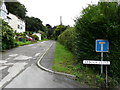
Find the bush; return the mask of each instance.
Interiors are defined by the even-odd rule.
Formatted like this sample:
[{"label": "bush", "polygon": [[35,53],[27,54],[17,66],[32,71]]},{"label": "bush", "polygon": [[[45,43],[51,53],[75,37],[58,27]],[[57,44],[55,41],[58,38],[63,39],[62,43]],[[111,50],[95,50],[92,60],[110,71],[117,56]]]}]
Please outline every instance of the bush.
[{"label": "bush", "polygon": [[[104,53],[104,60],[106,60],[111,61],[111,65],[109,67],[109,76],[110,76],[114,79],[118,80],[120,83],[120,72],[119,74],[120,68],[120,33],[120,21],[118,19],[120,14],[120,10],[117,3],[109,3],[103,2],[105,3],[100,3],[97,5],[90,5],[85,9],[82,11],[82,15],[78,18],[77,18],[76,22],[75,27],[77,34],[77,41],[75,47],[75,53],[77,56],[78,61],[82,63],[83,60],[100,60],[100,53],[96,53],[95,48],[95,40],[98,39],[105,39],[109,40],[110,46],[110,51],[108,53]],[[95,71],[99,71],[100,70],[96,67],[97,70]]]},{"label": "bush", "polygon": [[4,50],[13,48],[17,46],[16,42],[15,44],[14,34],[12,29],[7,23],[2,20],[2,30],[0,30],[0,35],[1,35],[0,39],[2,40],[1,44],[1,48],[0,51],[4,51]]},{"label": "bush", "polygon": [[74,28],[72,27],[67,28],[60,36],[59,34],[58,41],[69,49],[69,50],[74,51],[75,40],[76,36],[76,32]]}]

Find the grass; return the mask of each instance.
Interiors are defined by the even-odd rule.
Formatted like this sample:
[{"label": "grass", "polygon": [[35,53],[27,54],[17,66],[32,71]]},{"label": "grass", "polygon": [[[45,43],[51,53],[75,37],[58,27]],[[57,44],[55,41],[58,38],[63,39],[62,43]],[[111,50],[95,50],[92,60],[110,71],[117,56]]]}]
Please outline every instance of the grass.
[{"label": "grass", "polygon": [[28,41],[24,42],[20,41],[16,41],[17,45],[20,46],[31,44],[44,41],[47,41],[49,39],[42,39],[44,40],[34,41]]},{"label": "grass", "polygon": [[74,75],[78,78],[75,79],[82,83],[84,83],[90,86],[91,87],[99,87],[101,86],[101,82],[103,82],[103,78],[102,78],[97,74],[94,73],[93,70],[90,69],[85,66],[82,65],[84,64],[78,64],[75,59],[75,55],[71,52],[65,47],[58,42],[57,41],[56,46],[55,53],[54,64],[52,68],[54,71],[63,72]]},{"label": "grass", "polygon": [[74,55],[70,52],[66,49],[68,48],[66,48],[62,45],[57,42],[56,47],[55,53],[55,57],[54,64],[52,68],[53,70],[63,72],[70,73],[71,72],[71,68],[68,67],[72,67],[71,66],[73,63]]},{"label": "grass", "polygon": [[31,44],[33,43],[30,41],[23,42],[21,41],[16,41],[17,45],[19,46]]}]

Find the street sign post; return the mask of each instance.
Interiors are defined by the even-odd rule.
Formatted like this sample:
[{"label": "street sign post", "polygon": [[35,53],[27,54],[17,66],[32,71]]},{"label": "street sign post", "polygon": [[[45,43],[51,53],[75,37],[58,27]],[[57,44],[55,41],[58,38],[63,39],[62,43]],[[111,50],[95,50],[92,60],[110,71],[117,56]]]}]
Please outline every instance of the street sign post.
[{"label": "street sign post", "polygon": [[103,61],[103,52],[109,52],[109,41],[104,39],[97,39],[96,42],[96,48],[95,46],[96,52],[101,52],[101,61],[93,60],[83,60],[83,64],[92,64],[101,65],[101,76],[103,73],[103,65],[106,65],[106,88],[108,83],[107,80],[107,65],[110,65],[110,61]]},{"label": "street sign post", "polygon": [[[108,40],[102,39],[97,39],[96,42],[96,52],[101,52],[101,61],[103,61],[103,52],[108,52],[109,50],[109,44]],[[101,63],[101,75],[103,72],[103,65]]]}]

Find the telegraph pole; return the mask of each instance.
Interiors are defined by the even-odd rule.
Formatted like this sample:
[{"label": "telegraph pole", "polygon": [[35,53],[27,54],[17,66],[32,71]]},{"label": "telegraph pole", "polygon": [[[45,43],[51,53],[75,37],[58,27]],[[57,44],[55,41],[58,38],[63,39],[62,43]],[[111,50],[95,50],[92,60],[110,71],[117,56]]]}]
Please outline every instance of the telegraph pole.
[{"label": "telegraph pole", "polygon": [[60,16],[60,25],[62,25],[62,16]]}]

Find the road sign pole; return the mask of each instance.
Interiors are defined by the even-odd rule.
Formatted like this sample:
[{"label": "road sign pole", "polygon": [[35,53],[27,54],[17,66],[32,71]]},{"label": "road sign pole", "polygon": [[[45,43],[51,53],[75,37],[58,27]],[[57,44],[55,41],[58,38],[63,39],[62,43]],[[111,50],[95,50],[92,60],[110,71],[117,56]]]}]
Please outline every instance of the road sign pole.
[{"label": "road sign pole", "polygon": [[106,68],[106,88],[108,88],[108,76],[107,65]]},{"label": "road sign pole", "polygon": [[[101,74],[103,74],[103,65],[101,63]],[[101,52],[101,61],[103,61],[103,52]]]}]

